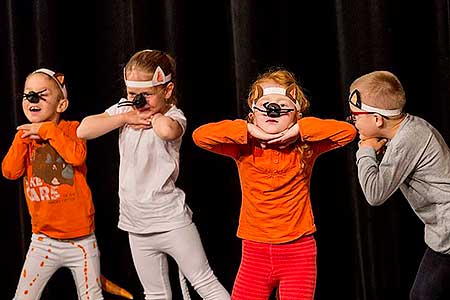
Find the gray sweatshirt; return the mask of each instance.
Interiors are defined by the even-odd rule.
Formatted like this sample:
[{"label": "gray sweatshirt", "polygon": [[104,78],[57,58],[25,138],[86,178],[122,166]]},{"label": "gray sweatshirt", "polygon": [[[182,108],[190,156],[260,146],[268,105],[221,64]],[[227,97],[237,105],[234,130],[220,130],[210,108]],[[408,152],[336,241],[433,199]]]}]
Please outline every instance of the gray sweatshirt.
[{"label": "gray sweatshirt", "polygon": [[377,162],[376,155],[374,149],[369,147],[360,148],[356,153],[359,181],[367,201],[374,206],[382,204],[399,188],[419,218],[425,225],[425,241],[428,246],[435,251],[446,254],[450,254],[450,151],[440,133],[427,122],[419,117],[407,115],[393,139],[389,142],[385,153],[381,160]]}]

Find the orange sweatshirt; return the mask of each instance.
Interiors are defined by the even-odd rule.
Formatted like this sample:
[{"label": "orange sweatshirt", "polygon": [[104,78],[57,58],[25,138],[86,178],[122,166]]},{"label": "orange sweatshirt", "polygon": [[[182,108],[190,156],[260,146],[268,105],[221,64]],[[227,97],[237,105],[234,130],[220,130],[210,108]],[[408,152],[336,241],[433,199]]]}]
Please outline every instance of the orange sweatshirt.
[{"label": "orange sweatshirt", "polygon": [[3,176],[9,179],[16,179],[23,176],[24,191],[31,219],[33,233],[42,233],[52,238],[65,239],[81,237],[94,232],[94,208],[90,189],[87,184],[86,177],[86,143],[77,137],[76,132],[79,123],[75,121],[60,121],[59,123],[47,122],[40,127],[39,134],[42,140],[38,141],[27,138],[21,138],[22,131],[17,132],[11,146],[2,163],[2,170]]},{"label": "orange sweatshirt", "polygon": [[[346,122],[333,120],[324,120],[312,117],[305,117],[298,121],[300,131],[301,141],[284,149],[270,148],[262,149],[257,141],[248,136],[246,120],[228,120],[204,125],[196,129],[193,134],[194,142],[200,147],[213,152],[233,158],[237,164],[239,173],[242,192],[242,202],[237,236],[247,240],[275,244],[292,241],[304,235],[313,234],[316,230],[311,206],[309,189],[312,166],[317,157],[322,153],[345,145],[353,140],[356,134],[355,128]],[[310,146],[303,156],[297,147],[304,143]]]}]

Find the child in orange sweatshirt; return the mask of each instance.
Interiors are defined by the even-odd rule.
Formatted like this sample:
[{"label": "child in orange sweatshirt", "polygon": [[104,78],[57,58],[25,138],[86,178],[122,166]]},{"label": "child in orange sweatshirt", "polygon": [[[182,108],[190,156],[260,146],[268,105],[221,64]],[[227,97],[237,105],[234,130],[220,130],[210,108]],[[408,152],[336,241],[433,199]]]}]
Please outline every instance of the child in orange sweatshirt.
[{"label": "child in orange sweatshirt", "polygon": [[23,177],[24,190],[32,225],[32,235],[31,242],[23,267],[14,300],[38,300],[46,284],[52,275],[61,267],[68,267],[72,272],[77,288],[79,299],[103,300],[101,288],[99,252],[94,231],[94,208],[89,187],[86,181],[86,142],[75,135],[79,122],[61,120],[60,116],[68,107],[67,91],[63,76],[48,69],[39,69],[29,74],[26,80],[22,100],[23,112],[30,123],[19,126],[11,146],[2,163],[3,176],[12,180]]},{"label": "child in orange sweatshirt", "polygon": [[281,299],[313,299],[316,279],[316,246],[313,234],[316,230],[311,207],[309,186],[312,168],[315,160],[322,153],[345,145],[353,140],[356,133],[355,128],[346,122],[333,120],[324,120],[312,117],[302,118],[302,113],[307,109],[309,104],[293,74],[283,69],[276,69],[263,74],[253,83],[248,99],[248,104],[252,111],[249,115],[249,122],[242,120],[228,120],[204,125],[196,129],[193,134],[194,141],[199,147],[234,159],[238,168],[242,191],[242,203],[237,236],[243,239],[242,260],[232,293],[232,300],[251,299],[268,299],[273,289],[277,287]]}]

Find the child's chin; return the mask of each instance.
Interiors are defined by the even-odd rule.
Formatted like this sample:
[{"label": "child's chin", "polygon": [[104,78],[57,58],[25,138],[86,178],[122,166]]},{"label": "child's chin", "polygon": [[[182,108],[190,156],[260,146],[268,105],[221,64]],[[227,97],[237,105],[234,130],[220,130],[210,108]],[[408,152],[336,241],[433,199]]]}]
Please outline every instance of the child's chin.
[{"label": "child's chin", "polygon": [[277,134],[283,131],[284,130],[281,130],[277,128],[265,128],[264,131],[269,134]]},{"label": "child's chin", "polygon": [[27,120],[31,123],[35,123],[40,122],[39,119],[40,118],[32,117],[27,117]]},{"label": "child's chin", "polygon": [[366,135],[359,133],[359,138],[362,140],[373,138],[379,138],[379,136]]},{"label": "child's chin", "polygon": [[49,120],[44,119],[44,118],[32,116],[33,117],[27,117],[28,121],[31,123],[38,123],[47,121]]}]

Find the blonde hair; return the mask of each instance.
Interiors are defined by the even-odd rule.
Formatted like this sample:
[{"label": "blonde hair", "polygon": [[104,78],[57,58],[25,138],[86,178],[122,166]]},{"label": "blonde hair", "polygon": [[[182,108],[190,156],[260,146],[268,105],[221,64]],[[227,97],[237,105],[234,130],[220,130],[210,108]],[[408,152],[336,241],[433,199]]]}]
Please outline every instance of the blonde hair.
[{"label": "blonde hair", "polygon": [[[162,69],[165,75],[171,74],[171,82],[175,85],[176,75],[176,63],[174,58],[168,54],[164,52],[157,50],[142,50],[137,52],[130,58],[125,67],[125,73],[127,74],[133,71],[138,71],[146,73],[151,77],[154,73],[158,66]],[[174,91],[168,102],[171,104],[177,104],[177,97],[174,89]]]},{"label": "blonde hair", "polygon": [[[247,103],[251,109],[253,103],[258,97],[257,89],[257,85],[269,81],[273,81],[282,86],[287,88],[293,85],[294,94],[294,98],[298,103],[300,107],[300,111],[297,111],[297,116],[298,116],[308,111],[310,104],[303,91],[294,74],[285,69],[281,68],[273,68],[259,75],[252,85],[251,85],[247,101]],[[304,171],[309,172],[311,168],[306,164],[306,159],[311,157],[313,153],[309,145],[305,142],[301,142],[296,145],[296,149],[300,152],[301,156],[301,165],[300,172]]]},{"label": "blonde hair", "polygon": [[358,78],[350,85],[350,91],[356,90],[357,88],[361,95],[361,100],[364,104],[383,109],[403,109],[406,103],[406,99],[404,90],[398,78],[393,73],[386,71],[374,71]]}]

